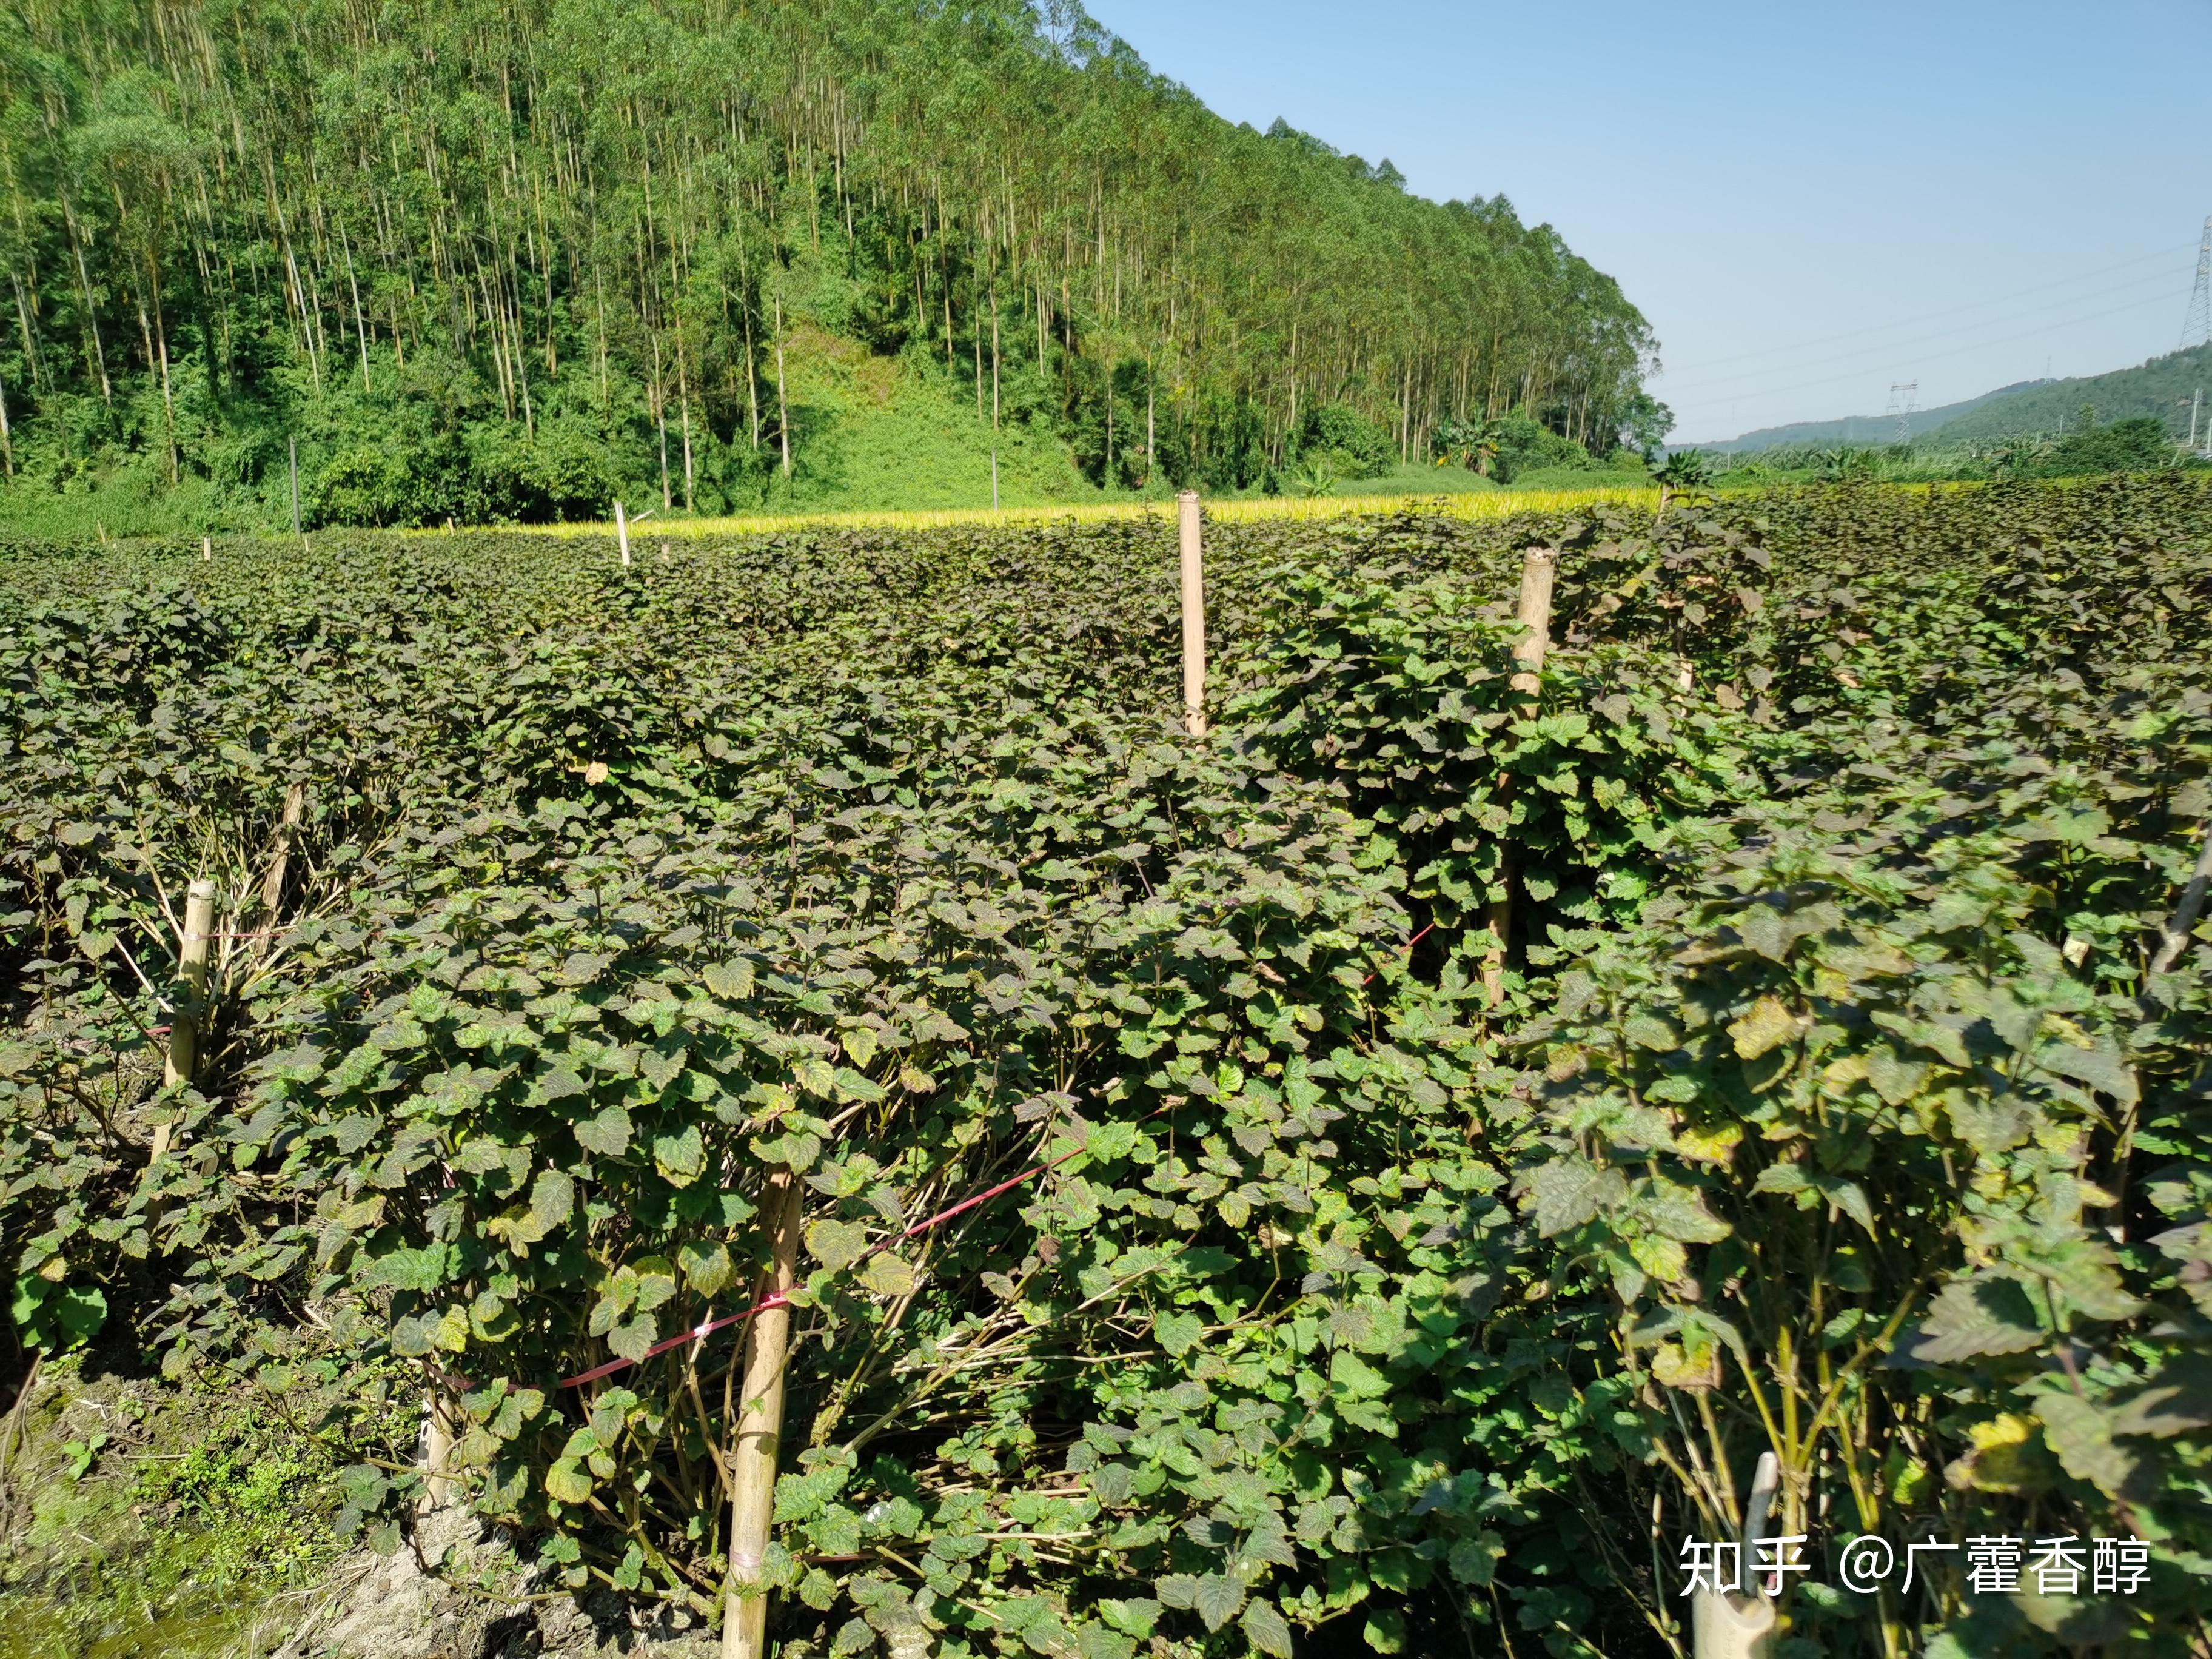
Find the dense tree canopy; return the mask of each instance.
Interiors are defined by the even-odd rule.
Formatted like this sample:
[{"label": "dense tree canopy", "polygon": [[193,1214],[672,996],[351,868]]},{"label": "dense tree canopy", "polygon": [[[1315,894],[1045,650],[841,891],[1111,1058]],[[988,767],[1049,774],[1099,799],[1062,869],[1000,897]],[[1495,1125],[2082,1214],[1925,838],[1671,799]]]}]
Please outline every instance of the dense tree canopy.
[{"label": "dense tree canopy", "polygon": [[1250,484],[1324,404],[1357,410],[1405,455],[1425,454],[1437,423],[1528,408],[1566,437],[1607,448],[1635,406],[1652,342],[1641,316],[1547,226],[1523,227],[1505,198],[1439,204],[1407,194],[1399,175],[1280,125],[1265,134],[1224,122],[1071,6],[831,0],[373,3],[371,0],[29,0],[0,21],[0,256],[9,446],[64,473],[124,445],[173,482],[186,474],[275,498],[290,434],[313,448],[310,516],[383,522],[596,512],[628,480],[708,507],[757,497],[807,437],[781,395],[780,349],[805,325],[938,364],[977,404],[1055,423],[1095,481]]}]

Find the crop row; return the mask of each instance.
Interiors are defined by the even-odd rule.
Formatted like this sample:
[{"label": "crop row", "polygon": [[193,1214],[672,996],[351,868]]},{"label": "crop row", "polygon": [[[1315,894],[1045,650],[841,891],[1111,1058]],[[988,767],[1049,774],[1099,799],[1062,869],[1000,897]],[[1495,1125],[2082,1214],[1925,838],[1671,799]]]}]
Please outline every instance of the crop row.
[{"label": "crop row", "polygon": [[[1560,1652],[1685,1650],[1679,1540],[1733,1535],[1757,1455],[1775,1455],[1783,1528],[1812,1540],[1780,1608],[1793,1632],[1842,1652],[2203,1641],[2212,1003],[2202,942],[2165,945],[2212,817],[2211,558],[2203,492],[2171,481],[1622,505],[1486,523],[1426,516],[1216,522],[1208,532],[1218,687],[1209,737],[1181,732],[1171,538],[1156,521],[691,537],[623,568],[595,542],[509,535],[325,538],[299,548],[16,550],[0,577],[0,920],[12,994],[0,1016],[0,1191],[22,1367],[82,1340],[287,1395],[305,1361],[411,1365],[437,1403],[441,1480],[516,1529],[532,1575],[714,1610],[724,1596],[746,1327],[659,1346],[754,1302],[794,1194],[799,1255],[768,1586],[775,1630],[830,1650],[1289,1652],[1295,1630],[1344,1631],[1384,1651],[1505,1640]],[[1955,1567],[1862,1594],[1834,1569],[1842,1540],[2042,1532],[2143,1539],[2149,1577],[2131,1601],[1978,1595]],[[344,1522],[396,1547],[426,1480],[410,1446],[363,1447]],[[1529,546],[1559,550],[1551,651],[1535,691],[1515,684],[1513,587]],[[184,892],[204,879],[216,894],[204,995],[179,985]],[[164,1085],[164,1045],[182,1015],[201,1036],[192,1084]]]}]

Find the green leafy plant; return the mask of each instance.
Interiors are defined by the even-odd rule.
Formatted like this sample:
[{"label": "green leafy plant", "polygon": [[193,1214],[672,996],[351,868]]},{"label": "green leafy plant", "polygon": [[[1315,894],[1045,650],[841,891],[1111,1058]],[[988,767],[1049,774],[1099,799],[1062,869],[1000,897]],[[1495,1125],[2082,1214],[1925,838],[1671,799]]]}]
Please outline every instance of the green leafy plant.
[{"label": "green leafy plant", "polygon": [[1238,669],[1250,686],[1227,709],[1278,766],[1338,784],[1372,834],[1362,862],[1396,870],[1419,918],[1442,933],[1441,951],[1455,961],[1494,948],[1484,910],[1515,887],[1531,902],[1523,921],[1530,961],[1547,964],[1578,946],[1589,929],[1632,919],[1654,890],[1677,827],[1746,784],[1729,716],[1703,700],[1681,698],[1662,663],[1635,647],[1601,647],[1550,657],[1535,698],[1514,690],[1512,647],[1522,630],[1459,581],[1366,569],[1348,579],[1295,571],[1280,573],[1263,651]]},{"label": "green leafy plant", "polygon": [[[0,578],[0,1212],[11,1300],[63,1344],[62,1306],[105,1307],[89,1344],[289,1413],[303,1365],[363,1420],[301,1431],[335,1462],[253,1495],[247,1454],[222,1451],[164,1499],[246,1517],[329,1499],[351,1538],[403,1548],[434,1472],[519,1541],[536,1588],[721,1606],[733,1364],[764,1261],[762,1200],[794,1176],[805,1205],[770,1578],[773,1630],[793,1647],[1267,1653],[1341,1638],[1384,1650],[1680,1651],[1679,1536],[1718,1527],[1762,1448],[1816,1541],[1785,1634],[1844,1651],[2033,1652],[2108,1641],[2181,1651],[2202,1627],[2204,921],[2153,972],[2212,814],[2204,489],[2180,477],[1933,490],[1823,489],[1480,526],[1424,515],[1210,526],[1208,592],[1229,693],[1208,739],[1181,731],[1170,535],[1157,522],[701,539],[623,569],[605,542],[465,536],[15,550]],[[1943,1576],[1911,1601],[1854,1603],[1820,1553],[1863,1525],[2139,1534],[2152,1579],[2134,1608],[1978,1598]],[[195,877],[217,888],[199,1067],[188,1088],[162,1082],[179,1000],[177,895]],[[1550,652],[1533,689],[1515,686],[1513,589],[1529,547],[1559,550]],[[1474,987],[1500,900],[1514,919],[1500,1002]],[[406,1449],[426,1395],[453,1444],[435,1472]]]},{"label": "green leafy plant", "polygon": [[1653,470],[1653,476],[1662,488],[1662,501],[1667,495],[1697,490],[1708,487],[1713,477],[1713,469],[1709,458],[1696,449],[1671,451],[1662,463]]}]

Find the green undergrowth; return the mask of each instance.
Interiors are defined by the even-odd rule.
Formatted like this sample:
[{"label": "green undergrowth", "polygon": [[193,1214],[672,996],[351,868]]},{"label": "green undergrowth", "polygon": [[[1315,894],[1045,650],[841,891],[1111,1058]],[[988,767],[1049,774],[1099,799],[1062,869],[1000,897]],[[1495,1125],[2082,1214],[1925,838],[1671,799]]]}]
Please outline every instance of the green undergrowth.
[{"label": "green undergrowth", "polygon": [[[992,499],[988,364],[985,364],[980,398],[969,362],[949,366],[924,351],[896,359],[872,356],[858,344],[811,327],[796,331],[786,363],[796,441],[794,473],[787,482],[770,467],[760,507],[769,511],[915,509],[988,505]],[[1002,386],[1001,423],[997,435],[1000,501],[1006,506],[1036,506],[1113,498],[1082,477],[1053,423],[1025,401],[1018,415],[1006,404]]]},{"label": "green undergrowth", "polygon": [[[499,536],[319,538],[313,549],[18,547],[0,580],[7,1005],[0,1045],[0,1178],[20,1351],[115,1344],[177,1387],[291,1391],[383,1376],[451,1415],[455,1478],[530,1556],[539,1586],[720,1611],[731,1547],[716,1459],[732,1427],[738,1334],[685,1334],[747,1305],[769,1255],[763,1209],[795,1188],[803,1237],[768,1589],[783,1653],[1150,1654],[1683,1654],[1680,1542],[1733,1531],[1753,1462],[1771,1452],[1807,1571],[1780,1599],[1785,1654],[2189,1653],[2205,1638],[2212,1339],[2207,926],[2165,938],[2212,820],[2212,514],[2197,484],[2169,479],[1919,494],[1860,488],[1470,524],[1424,514],[1210,526],[1211,731],[1182,728],[1173,528],[1161,521],[705,538],[624,569],[594,545]],[[1836,1553],[1854,1534],[2139,1539],[2144,1577],[2124,1596],[1988,1589],[1948,1563],[1903,1588],[1850,1589]],[[338,1535],[398,1549],[423,1481],[395,1426],[352,1426]],[[220,918],[195,1087],[161,1087],[159,1044],[177,1009],[175,896],[212,880]],[[1548,655],[1529,677],[1514,592],[1531,549],[1558,555]]]},{"label": "green undergrowth", "polygon": [[278,1647],[327,1593],[327,1576],[345,1549],[336,1531],[341,1470],[363,1453],[388,1453],[392,1432],[409,1437],[416,1426],[404,1413],[386,1422],[391,1379],[370,1372],[346,1378],[333,1363],[310,1364],[282,1395],[213,1382],[180,1387],[119,1378],[71,1355],[44,1370],[5,1468],[9,1513],[4,1567],[0,1567],[0,1654],[10,1659],[114,1659],[149,1652],[249,1657]]}]

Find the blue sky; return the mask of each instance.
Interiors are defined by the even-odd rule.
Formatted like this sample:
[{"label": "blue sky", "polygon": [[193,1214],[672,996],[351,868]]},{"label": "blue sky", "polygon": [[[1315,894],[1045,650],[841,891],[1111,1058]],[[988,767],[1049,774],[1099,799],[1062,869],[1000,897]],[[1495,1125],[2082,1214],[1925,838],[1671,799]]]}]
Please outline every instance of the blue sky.
[{"label": "blue sky", "polygon": [[1676,441],[1718,440],[1759,425],[1884,411],[1893,382],[1917,381],[1923,408],[2028,378],[2102,372],[2175,348],[2193,278],[2197,238],[2212,204],[2212,3],[2148,0],[1792,3],[1442,3],[1438,1],[1085,0],[1091,15],[1225,117],[1263,128],[1278,116],[1344,150],[1395,162],[1417,192],[1438,198],[1506,193],[1528,222],[1551,222],[1579,253],[1618,278],[1658,334],[1664,368],[1654,387],[1677,411]]}]

